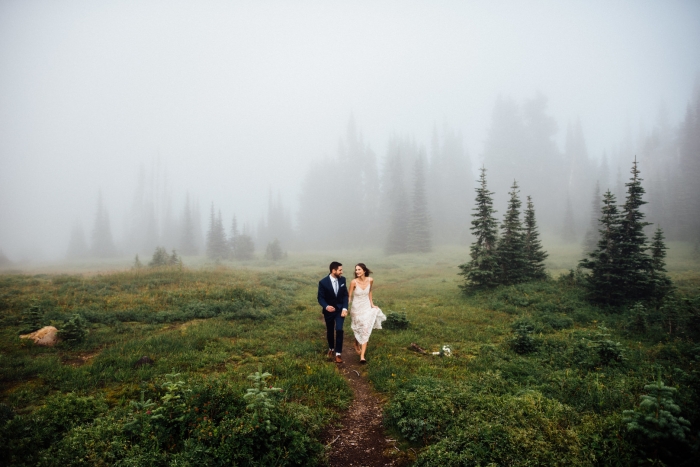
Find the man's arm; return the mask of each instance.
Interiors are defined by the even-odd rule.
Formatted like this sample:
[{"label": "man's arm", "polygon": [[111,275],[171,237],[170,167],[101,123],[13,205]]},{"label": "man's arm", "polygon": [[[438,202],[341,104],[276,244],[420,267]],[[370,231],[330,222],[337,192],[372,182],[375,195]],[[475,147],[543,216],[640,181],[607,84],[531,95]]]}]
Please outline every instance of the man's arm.
[{"label": "man's arm", "polygon": [[321,280],[319,283],[318,289],[317,300],[324,310],[331,311],[326,309],[329,307],[329,306],[326,301],[324,296],[324,292],[322,282]]}]

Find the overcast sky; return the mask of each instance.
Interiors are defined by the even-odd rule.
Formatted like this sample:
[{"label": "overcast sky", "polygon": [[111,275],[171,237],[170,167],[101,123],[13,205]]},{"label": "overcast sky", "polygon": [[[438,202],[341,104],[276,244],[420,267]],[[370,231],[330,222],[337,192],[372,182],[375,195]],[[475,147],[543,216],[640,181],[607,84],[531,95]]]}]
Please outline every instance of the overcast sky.
[{"label": "overcast sky", "polygon": [[567,122],[580,117],[590,154],[597,158],[642,124],[653,125],[662,101],[673,124],[681,120],[700,70],[700,1],[448,1],[400,2],[74,1],[0,0],[0,248],[13,260],[40,249],[46,259],[64,255],[73,221],[81,218],[87,233],[92,226],[97,192],[102,189],[117,238],[132,199],[140,164],[150,167],[156,159],[165,167],[179,207],[187,189],[198,197],[205,213],[213,200],[229,216],[235,211],[244,221],[257,222],[271,187],[296,204],[300,179],[314,160],[334,154],[352,114],[368,143],[382,157],[391,134],[409,134],[428,145],[433,126],[449,125],[463,133],[467,150],[475,161],[480,157],[493,106],[499,94],[521,100],[541,92],[549,99],[549,112],[557,119],[562,142]]}]

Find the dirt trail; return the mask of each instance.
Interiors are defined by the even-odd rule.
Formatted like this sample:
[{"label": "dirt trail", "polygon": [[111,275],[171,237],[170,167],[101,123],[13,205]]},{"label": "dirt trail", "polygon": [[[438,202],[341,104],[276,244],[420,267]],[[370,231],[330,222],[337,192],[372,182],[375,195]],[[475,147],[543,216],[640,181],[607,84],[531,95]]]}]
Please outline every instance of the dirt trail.
[{"label": "dirt trail", "polygon": [[343,352],[344,364],[336,364],[339,370],[353,390],[354,398],[349,408],[342,418],[338,426],[329,430],[324,437],[325,444],[329,445],[329,467],[344,467],[348,466],[363,467],[400,466],[406,463],[401,461],[401,454],[394,446],[396,441],[385,435],[382,425],[382,400],[373,393],[363,371],[367,367],[359,364],[359,357],[352,348]]}]

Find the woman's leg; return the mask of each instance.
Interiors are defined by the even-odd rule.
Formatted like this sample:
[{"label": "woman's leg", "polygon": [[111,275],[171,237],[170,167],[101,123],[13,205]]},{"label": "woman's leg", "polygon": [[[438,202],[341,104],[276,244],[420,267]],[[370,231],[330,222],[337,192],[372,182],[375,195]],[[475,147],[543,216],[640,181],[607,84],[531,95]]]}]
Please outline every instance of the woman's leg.
[{"label": "woman's leg", "polygon": [[363,343],[361,347],[360,358],[361,360],[365,360],[365,355],[368,343]]},{"label": "woman's leg", "polygon": [[358,352],[358,355],[361,351],[360,345],[356,338],[354,340],[354,348],[357,354]]}]

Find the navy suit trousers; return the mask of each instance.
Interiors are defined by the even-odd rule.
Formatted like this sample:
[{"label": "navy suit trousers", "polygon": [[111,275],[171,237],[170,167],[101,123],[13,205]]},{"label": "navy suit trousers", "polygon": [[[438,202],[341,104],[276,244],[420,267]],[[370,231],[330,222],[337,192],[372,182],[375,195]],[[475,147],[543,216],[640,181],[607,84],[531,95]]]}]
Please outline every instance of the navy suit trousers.
[{"label": "navy suit trousers", "polygon": [[337,353],[342,353],[343,337],[343,326],[345,318],[341,316],[341,310],[337,310],[334,312],[323,311],[323,315],[325,320],[327,331],[328,348],[333,350]]}]

